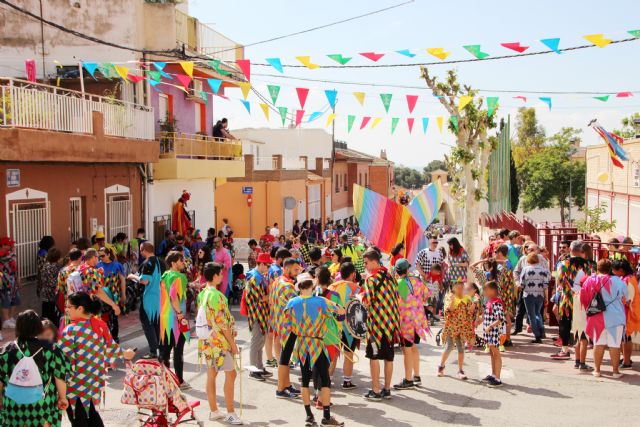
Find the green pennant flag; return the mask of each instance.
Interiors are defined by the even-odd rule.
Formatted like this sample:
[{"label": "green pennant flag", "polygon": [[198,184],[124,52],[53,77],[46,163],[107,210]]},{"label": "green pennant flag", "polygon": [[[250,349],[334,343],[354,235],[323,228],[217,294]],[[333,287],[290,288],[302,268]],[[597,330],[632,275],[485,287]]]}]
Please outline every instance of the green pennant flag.
[{"label": "green pennant flag", "polygon": [[288,108],[286,107],[278,107],[278,110],[280,114],[283,127],[285,124],[285,120],[286,122]]},{"label": "green pennant flag", "polygon": [[200,96],[203,100],[206,106],[207,104],[208,106],[208,93],[205,91],[200,91],[199,94]]},{"label": "green pennant flag", "polygon": [[483,59],[489,56],[491,56],[487,53],[481,51],[481,46],[479,45],[466,45],[462,47],[465,49],[475,57],[478,59]]},{"label": "green pennant flag", "polygon": [[495,111],[497,107],[499,97],[488,97],[486,98],[488,110],[488,117],[491,117]]},{"label": "green pennant flag", "polygon": [[111,71],[114,71],[114,75],[115,74],[115,70],[113,64],[106,63],[104,64],[98,65],[98,68],[102,75],[106,78],[110,80],[111,80]]},{"label": "green pennant flag", "polygon": [[280,86],[274,85],[267,85],[267,87],[273,103],[275,106],[280,90]]},{"label": "green pennant flag", "polygon": [[160,71],[156,71],[148,70],[147,73],[151,79],[157,82],[161,81],[162,76]]},{"label": "green pennant flag", "polygon": [[452,116],[451,115],[450,120],[454,128],[456,133],[458,132],[458,116]]},{"label": "green pennant flag", "polygon": [[337,62],[342,65],[344,65],[348,63],[352,58],[353,57],[343,57],[342,54],[328,54],[327,56],[331,59]]},{"label": "green pennant flag", "polygon": [[215,60],[208,61],[208,64],[218,73],[225,76],[229,75],[231,73],[221,69],[220,67],[221,61],[218,59],[213,59]]},{"label": "green pennant flag", "polygon": [[356,117],[353,115],[348,115],[348,132],[350,132],[354,123]]},{"label": "green pennant flag", "polygon": [[388,113],[390,104],[392,98],[392,94],[390,93],[381,93],[380,96],[381,99],[387,113]]},{"label": "green pennant flag", "polygon": [[607,102],[610,96],[611,95],[605,95],[601,96],[596,96],[592,98],[599,100],[603,102]]},{"label": "green pennant flag", "polygon": [[633,37],[640,38],[640,30],[630,30],[627,32],[633,36]]},{"label": "green pennant flag", "polygon": [[398,118],[392,118],[391,129],[391,134],[394,134],[395,131],[400,119]]}]

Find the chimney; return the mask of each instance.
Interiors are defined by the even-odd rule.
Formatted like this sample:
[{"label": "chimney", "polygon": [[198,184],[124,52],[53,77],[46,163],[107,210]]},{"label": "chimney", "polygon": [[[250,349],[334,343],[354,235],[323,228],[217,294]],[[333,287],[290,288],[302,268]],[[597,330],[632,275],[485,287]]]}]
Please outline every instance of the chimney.
[{"label": "chimney", "polygon": [[380,154],[380,158],[386,160],[387,160],[386,150],[384,149],[382,149]]}]

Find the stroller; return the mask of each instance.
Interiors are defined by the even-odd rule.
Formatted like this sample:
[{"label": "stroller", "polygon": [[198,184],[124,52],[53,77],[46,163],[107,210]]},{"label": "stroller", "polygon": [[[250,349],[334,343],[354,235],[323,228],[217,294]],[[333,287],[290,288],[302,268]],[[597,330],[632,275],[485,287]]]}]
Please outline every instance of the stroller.
[{"label": "stroller", "polygon": [[[177,376],[159,361],[147,360],[140,360],[128,367],[128,371],[124,379],[124,391],[120,402],[127,405],[134,405],[138,407],[139,422],[142,427],[174,427],[184,422],[195,421],[198,426],[204,426],[203,422],[196,420],[194,409],[201,403],[198,401],[188,402],[179,389]],[[170,419],[175,416],[175,421],[171,422]]]}]

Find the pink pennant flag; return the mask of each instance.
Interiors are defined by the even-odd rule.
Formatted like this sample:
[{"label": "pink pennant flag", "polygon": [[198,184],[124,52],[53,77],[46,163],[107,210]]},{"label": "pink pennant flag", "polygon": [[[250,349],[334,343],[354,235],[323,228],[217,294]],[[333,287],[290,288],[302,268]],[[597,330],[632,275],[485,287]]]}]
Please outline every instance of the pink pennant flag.
[{"label": "pink pennant flag", "polygon": [[360,129],[361,129],[365,128],[367,124],[368,124],[371,119],[371,117],[370,116],[366,116],[362,118],[362,123],[361,121]]},{"label": "pink pennant flag", "polygon": [[360,55],[371,60],[372,61],[376,62],[384,56],[386,54],[380,54],[373,52],[363,52],[365,53],[360,53]]},{"label": "pink pennant flag", "polygon": [[296,88],[296,90],[299,100],[301,108],[304,108],[309,91],[309,89],[307,88]]},{"label": "pink pennant flag", "polygon": [[27,80],[31,82],[36,82],[36,61],[32,59],[30,59],[25,61],[25,68],[26,72]]},{"label": "pink pennant flag", "polygon": [[174,77],[178,79],[178,80],[184,87],[184,88],[188,90],[189,89],[189,85],[192,79],[192,78],[187,75],[181,74],[175,74]]},{"label": "pink pennant flag", "polygon": [[626,91],[628,92],[618,92],[615,97],[622,98],[632,97],[634,93]]},{"label": "pink pennant flag", "polygon": [[504,47],[515,51],[521,53],[525,52],[529,47],[530,46],[522,46],[521,47],[520,42],[512,42],[508,43],[502,43],[500,44]]},{"label": "pink pennant flag", "polygon": [[407,122],[409,130],[409,133],[412,133],[412,129],[414,124],[414,118],[407,118]]},{"label": "pink pennant flag", "polygon": [[136,83],[137,83],[145,79],[145,77],[131,74],[128,74],[127,77],[131,82]]},{"label": "pink pennant flag", "polygon": [[521,100],[526,103],[527,102],[527,98],[523,96],[515,96],[514,99],[518,99]]},{"label": "pink pennant flag", "polygon": [[305,111],[303,110],[296,110],[295,127],[299,126],[303,118]]},{"label": "pink pennant flag", "polygon": [[418,99],[418,95],[406,95],[407,102],[410,115],[412,113],[416,105],[416,103]]},{"label": "pink pennant flag", "polygon": [[250,82],[251,72],[251,64],[249,59],[239,59],[241,60],[236,60],[236,63],[244,75],[248,82],[249,80]]}]

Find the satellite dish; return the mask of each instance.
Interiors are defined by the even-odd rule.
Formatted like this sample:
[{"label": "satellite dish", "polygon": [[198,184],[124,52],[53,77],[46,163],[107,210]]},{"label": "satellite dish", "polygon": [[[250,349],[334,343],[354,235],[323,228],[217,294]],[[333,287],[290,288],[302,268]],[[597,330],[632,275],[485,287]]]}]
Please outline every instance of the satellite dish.
[{"label": "satellite dish", "polygon": [[285,197],[284,200],[284,205],[285,209],[290,210],[291,210],[296,206],[296,202],[295,198],[291,197]]}]

